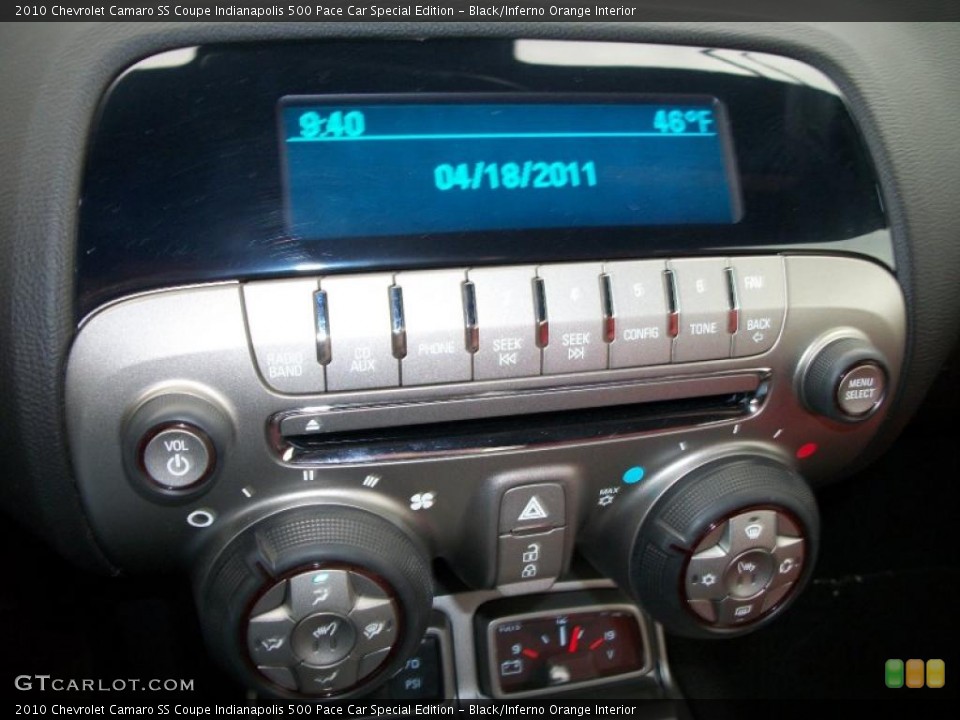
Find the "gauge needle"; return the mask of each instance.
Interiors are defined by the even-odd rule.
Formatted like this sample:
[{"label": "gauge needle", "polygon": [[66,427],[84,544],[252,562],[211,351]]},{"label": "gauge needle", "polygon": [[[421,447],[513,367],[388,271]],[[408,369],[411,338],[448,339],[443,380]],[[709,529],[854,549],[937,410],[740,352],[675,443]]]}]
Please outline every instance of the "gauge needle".
[{"label": "gauge needle", "polygon": [[583,633],[583,630],[581,626],[575,626],[573,631],[568,649],[568,653],[576,653],[579,640]]},{"label": "gauge needle", "polygon": [[603,638],[599,638],[589,645],[589,650],[594,650],[598,648],[603,644],[604,640]]},{"label": "gauge needle", "polygon": [[522,651],[522,654],[528,658],[535,659],[539,657],[539,653],[534,650],[527,648]]}]

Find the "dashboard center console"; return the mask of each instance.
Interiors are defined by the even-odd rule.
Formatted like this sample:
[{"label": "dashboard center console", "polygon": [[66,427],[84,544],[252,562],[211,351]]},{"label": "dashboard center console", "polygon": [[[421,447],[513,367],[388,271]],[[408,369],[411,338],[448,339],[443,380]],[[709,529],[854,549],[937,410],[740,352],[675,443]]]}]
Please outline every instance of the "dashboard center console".
[{"label": "dashboard center console", "polygon": [[104,99],[86,170],[78,243],[78,331],[67,369],[67,421],[78,482],[98,540],[114,564],[132,572],[179,568],[191,574],[208,646],[245,684],[271,695],[334,698],[383,693],[396,697],[525,697],[625,683],[658,694],[662,629],[704,639],[736,636],[760,628],[783,613],[809,578],[818,550],[818,512],[811,488],[855,461],[875,436],[900,376],[907,330],[903,296],[892,273],[890,239],[872,167],[838,90],[813,68],[782,58],[665,46],[654,48],[598,43],[475,40],[459,41],[245,45],[184,48],[146,59],[120,76]]}]

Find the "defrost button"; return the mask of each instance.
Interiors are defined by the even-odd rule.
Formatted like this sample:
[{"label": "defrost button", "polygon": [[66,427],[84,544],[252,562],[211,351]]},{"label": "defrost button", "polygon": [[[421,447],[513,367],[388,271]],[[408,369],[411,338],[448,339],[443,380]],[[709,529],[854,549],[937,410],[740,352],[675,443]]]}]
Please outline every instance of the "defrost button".
[{"label": "defrost button", "polygon": [[727,550],[732,555],[738,555],[748,550],[759,548],[773,550],[777,541],[776,531],[777,525],[777,513],[771,510],[757,510],[738,514],[729,520],[728,527]]},{"label": "defrost button", "polygon": [[733,626],[747,623],[757,618],[762,614],[764,598],[760,595],[749,600],[742,600],[731,597],[719,602],[719,624]]}]

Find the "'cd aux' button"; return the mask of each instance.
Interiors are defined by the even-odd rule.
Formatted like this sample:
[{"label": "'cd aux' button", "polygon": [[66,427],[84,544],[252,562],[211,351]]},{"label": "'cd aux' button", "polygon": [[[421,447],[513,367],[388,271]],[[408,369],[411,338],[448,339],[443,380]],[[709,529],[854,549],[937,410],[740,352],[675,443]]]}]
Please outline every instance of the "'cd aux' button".
[{"label": "'cd aux' button", "polygon": [[604,340],[604,320],[600,278],[603,271],[601,263],[540,266],[537,275],[544,280],[547,318],[549,322],[549,342],[543,350],[543,374],[575,373],[585,371],[607,369],[607,344]]},{"label": "'cd aux' button", "polygon": [[477,336],[477,350],[474,356],[474,380],[482,380],[536,376],[540,374],[541,350],[536,344],[536,331],[533,286],[536,270],[533,266],[518,267],[469,269],[468,280],[473,285],[476,310]]},{"label": "'cd aux' button", "polygon": [[373,274],[357,276],[321,278],[320,289],[326,292],[330,342],[330,361],[327,367],[327,389],[331,391],[351,390],[397,386],[399,382],[399,362],[393,354],[390,296],[389,288],[394,284],[392,274]]}]

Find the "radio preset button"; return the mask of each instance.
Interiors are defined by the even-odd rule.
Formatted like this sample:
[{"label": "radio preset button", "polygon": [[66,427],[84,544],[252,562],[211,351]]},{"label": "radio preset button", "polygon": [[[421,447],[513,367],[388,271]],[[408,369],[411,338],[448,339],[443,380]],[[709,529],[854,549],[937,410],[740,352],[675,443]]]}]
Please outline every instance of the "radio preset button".
[{"label": "radio preset button", "polygon": [[540,375],[541,351],[537,346],[533,290],[536,268],[520,267],[470,269],[467,276],[473,285],[477,328],[477,351],[473,357],[475,381]]},{"label": "radio preset button", "polygon": [[667,263],[675,276],[679,314],[678,335],[674,341],[674,362],[688,362],[726,358],[730,357],[731,337],[728,331],[729,311],[731,307],[725,260],[716,258],[672,260]]},{"label": "radio preset button", "polygon": [[397,386],[399,382],[399,362],[393,355],[393,330],[391,323],[390,288],[393,284],[393,277],[389,273],[353,276],[321,278],[320,289],[326,292],[331,351],[331,358],[327,368],[327,387],[330,391],[353,390]]},{"label": "radio preset button", "polygon": [[783,261],[779,256],[765,257],[735,257],[730,260],[739,310],[738,330],[733,338],[733,357],[742,357],[762,353],[772,348],[782,329],[786,302]]},{"label": "radio preset button", "polygon": [[544,280],[547,316],[549,322],[550,332],[549,342],[543,350],[543,375],[607,369],[607,344],[604,340],[603,305],[601,295],[601,277],[604,267],[599,263],[540,266],[537,275]]},{"label": "radio preset button", "polygon": [[242,288],[250,337],[260,372],[267,385],[280,392],[299,393],[323,392],[325,388],[324,367],[318,361],[318,327],[314,309],[317,281],[313,279],[300,280],[269,281],[248,283]]},{"label": "radio preset button", "polygon": [[395,281],[402,290],[406,337],[406,354],[401,363],[403,386],[468,381],[472,378],[472,359],[465,342],[465,318],[463,304],[463,284],[466,278],[464,270],[438,270],[440,271],[406,272],[397,275]]},{"label": "radio preset button", "polygon": [[671,357],[671,341],[667,325],[669,310],[664,282],[665,263],[661,261],[610,262],[604,265],[604,270],[611,278],[612,294],[616,333],[613,341],[610,345],[610,368],[621,368],[670,363]]}]

